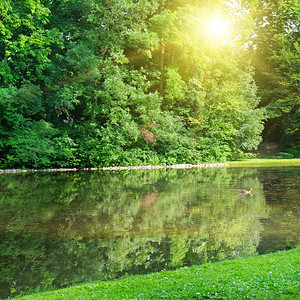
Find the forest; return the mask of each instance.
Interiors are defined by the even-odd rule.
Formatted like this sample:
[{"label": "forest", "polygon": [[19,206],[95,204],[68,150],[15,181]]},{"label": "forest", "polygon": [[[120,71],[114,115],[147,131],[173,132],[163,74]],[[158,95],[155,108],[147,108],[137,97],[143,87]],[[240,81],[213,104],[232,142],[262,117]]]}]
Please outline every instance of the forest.
[{"label": "forest", "polygon": [[298,0],[218,0],[212,1],[192,0],[1,0],[0,5],[0,168],[92,167],[212,162],[234,160],[255,155],[255,151],[262,141],[279,144],[281,157],[291,158],[300,156],[299,122],[300,118],[300,58],[299,32],[300,28],[300,6]]}]

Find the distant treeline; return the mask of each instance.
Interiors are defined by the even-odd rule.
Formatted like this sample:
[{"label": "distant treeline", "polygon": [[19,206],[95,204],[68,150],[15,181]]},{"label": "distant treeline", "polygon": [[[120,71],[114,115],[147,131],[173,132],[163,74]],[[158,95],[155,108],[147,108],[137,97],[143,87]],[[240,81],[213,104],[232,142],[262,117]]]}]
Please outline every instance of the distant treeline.
[{"label": "distant treeline", "polygon": [[[287,157],[299,156],[299,89],[300,85],[299,32],[300,8],[297,0],[277,1],[256,1],[128,0],[111,1],[93,0],[1,0],[0,5],[0,168],[90,167],[192,163],[233,160],[249,155],[261,143],[263,135],[265,140],[278,142]],[[222,18],[228,25],[227,35],[210,36],[206,24],[214,17]]]}]

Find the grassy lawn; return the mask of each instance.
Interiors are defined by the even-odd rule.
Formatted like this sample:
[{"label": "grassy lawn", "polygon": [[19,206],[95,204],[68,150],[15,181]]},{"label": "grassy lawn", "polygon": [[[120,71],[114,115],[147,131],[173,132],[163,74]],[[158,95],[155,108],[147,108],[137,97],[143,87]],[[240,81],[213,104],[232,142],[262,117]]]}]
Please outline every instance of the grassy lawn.
[{"label": "grassy lawn", "polygon": [[98,282],[76,286],[51,292],[30,295],[22,299],[300,299],[300,248],[293,250],[248,258],[202,265],[188,268],[184,268],[174,271],[165,271],[148,275],[134,276],[119,280],[104,282]]},{"label": "grassy lawn", "polygon": [[254,166],[254,167],[261,166],[300,166],[300,160],[299,158],[293,159],[271,159],[259,158],[255,158],[257,159],[252,159],[237,161],[229,162],[227,163],[231,166],[245,166],[249,167]]}]

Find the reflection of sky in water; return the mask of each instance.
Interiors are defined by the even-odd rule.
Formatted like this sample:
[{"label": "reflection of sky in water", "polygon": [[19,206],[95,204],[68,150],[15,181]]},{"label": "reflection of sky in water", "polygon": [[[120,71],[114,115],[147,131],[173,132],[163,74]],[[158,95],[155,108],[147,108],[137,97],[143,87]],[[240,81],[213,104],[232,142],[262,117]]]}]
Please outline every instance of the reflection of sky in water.
[{"label": "reflection of sky in water", "polygon": [[[216,168],[214,169],[125,171],[119,172],[89,172],[46,174],[4,175],[0,176],[0,185],[2,193],[0,197],[0,231],[1,237],[0,279],[0,290],[4,291],[2,297],[18,294],[20,290],[48,289],[52,286],[64,286],[97,279],[107,280],[134,273],[146,273],[163,269],[247,256],[299,246],[299,183],[297,179],[299,175],[299,168]],[[239,189],[250,189],[254,189],[253,196],[237,194]]]}]

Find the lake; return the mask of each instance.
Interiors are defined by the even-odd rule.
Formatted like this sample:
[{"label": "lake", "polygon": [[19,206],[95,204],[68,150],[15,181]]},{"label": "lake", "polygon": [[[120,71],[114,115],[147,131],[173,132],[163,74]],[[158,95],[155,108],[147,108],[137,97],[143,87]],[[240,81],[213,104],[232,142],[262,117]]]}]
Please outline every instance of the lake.
[{"label": "lake", "polygon": [[[300,202],[299,167],[257,167],[245,168],[222,167],[220,168],[102,171],[84,171],[57,173],[0,174],[0,297],[5,298],[40,291],[55,289],[90,281],[115,279],[132,274],[140,274],[229,259],[233,259],[288,249],[300,246]],[[240,195],[237,190],[253,188],[253,195]]]}]

